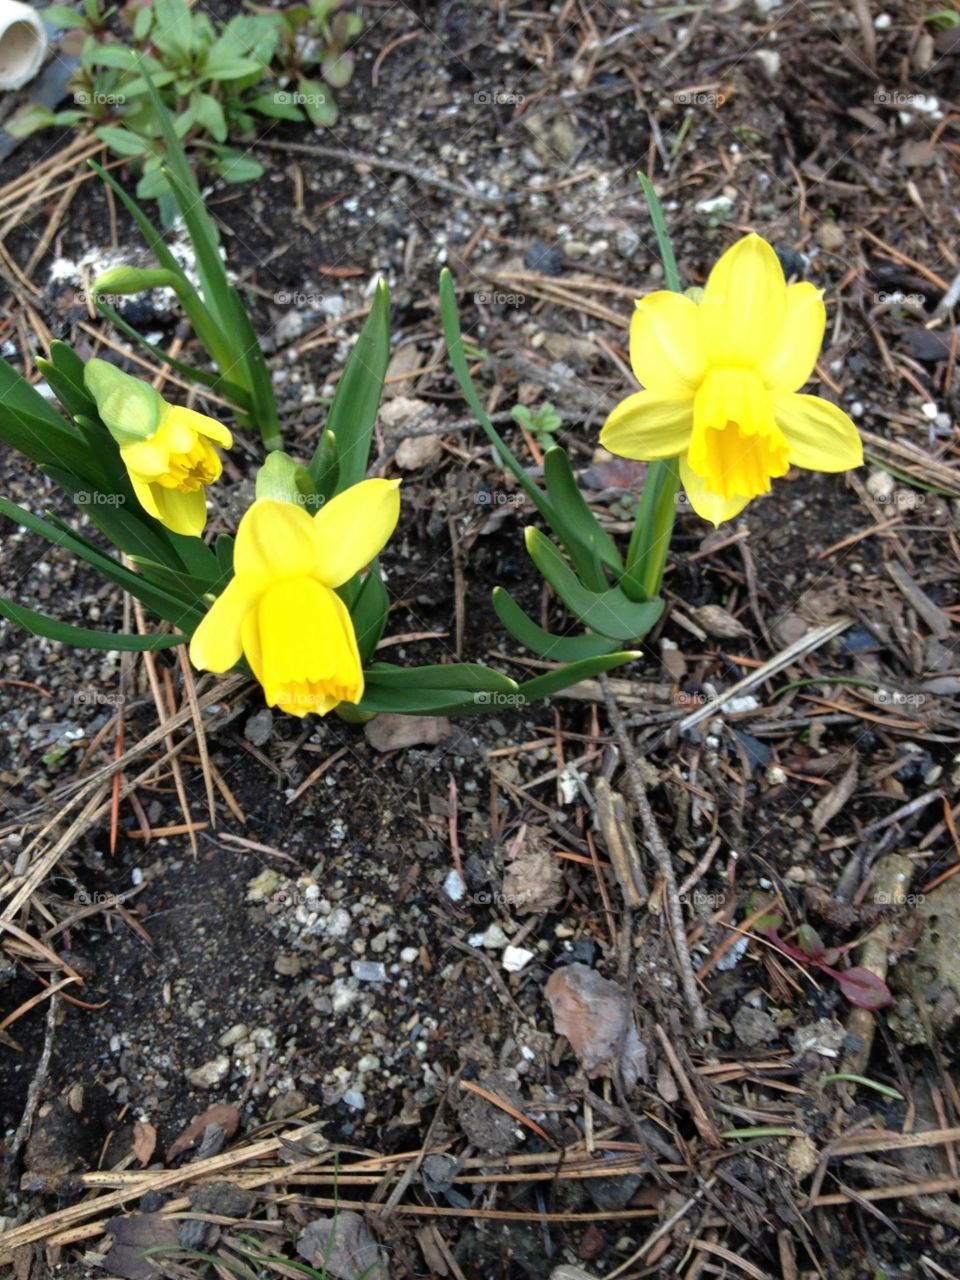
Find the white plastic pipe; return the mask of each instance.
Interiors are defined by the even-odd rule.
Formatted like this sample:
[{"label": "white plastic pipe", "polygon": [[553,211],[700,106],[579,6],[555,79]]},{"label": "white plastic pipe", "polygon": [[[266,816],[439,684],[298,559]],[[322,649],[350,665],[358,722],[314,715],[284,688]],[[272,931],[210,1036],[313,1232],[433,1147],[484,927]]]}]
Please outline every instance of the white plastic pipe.
[{"label": "white plastic pipe", "polygon": [[47,49],[47,35],[42,21],[34,9],[19,0],[0,0],[0,91],[19,89],[33,79],[39,71]]}]

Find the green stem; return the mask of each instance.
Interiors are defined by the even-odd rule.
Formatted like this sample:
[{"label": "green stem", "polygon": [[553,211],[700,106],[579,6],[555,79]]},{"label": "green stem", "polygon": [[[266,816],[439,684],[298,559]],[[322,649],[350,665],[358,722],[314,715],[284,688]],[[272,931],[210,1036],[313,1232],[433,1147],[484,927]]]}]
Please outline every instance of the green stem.
[{"label": "green stem", "polygon": [[[674,524],[676,501],[679,484],[678,459],[652,461],[649,465],[637,511],[621,585],[628,596],[635,600],[653,599],[659,594]],[[668,290],[681,292],[681,283],[669,234],[660,204],[652,183],[644,173],[637,173],[648,206],[664,272],[664,282]]]},{"label": "green stem", "polygon": [[627,595],[634,600],[648,600],[656,598],[659,594],[673,529],[679,480],[678,459],[653,461],[649,465],[638,507],[621,584]]}]

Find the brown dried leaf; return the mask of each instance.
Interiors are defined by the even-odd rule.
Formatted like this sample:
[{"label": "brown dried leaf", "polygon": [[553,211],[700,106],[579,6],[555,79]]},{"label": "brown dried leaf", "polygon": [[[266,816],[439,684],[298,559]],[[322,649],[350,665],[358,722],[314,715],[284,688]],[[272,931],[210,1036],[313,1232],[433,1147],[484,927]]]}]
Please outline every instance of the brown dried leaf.
[{"label": "brown dried leaf", "polygon": [[690,610],[692,617],[710,636],[723,639],[736,639],[750,635],[750,631],[735,617],[719,606],[713,605],[705,605]]},{"label": "brown dried leaf", "polygon": [[365,725],[364,731],[368,742],[380,753],[422,745],[435,745],[451,735],[451,723],[446,717],[412,716],[384,712]]},{"label": "brown dried leaf", "polygon": [[323,1268],[323,1273],[333,1280],[358,1280],[361,1276],[366,1280],[389,1280],[386,1256],[373,1236],[363,1217],[353,1211],[342,1211],[334,1218],[320,1218],[311,1223],[301,1234],[297,1243],[297,1251],[313,1266]]},{"label": "brown dried leaf", "polygon": [[528,829],[523,843],[505,871],[503,882],[503,895],[510,909],[520,914],[539,914],[555,909],[563,899],[564,893],[561,871],[555,854],[534,830]]},{"label": "brown dried leaf", "polygon": [[556,970],[546,984],[545,992],[552,1010],[557,1033],[566,1036],[584,1069],[591,1078],[602,1076],[612,1077],[618,1060],[625,1087],[630,1091],[640,1076],[645,1076],[647,1055],[634,1026],[627,992],[616,982],[606,979],[582,963],[572,963]]},{"label": "brown dried leaf", "polygon": [[818,801],[812,813],[812,823],[814,831],[819,833],[846,804],[857,787],[859,763],[855,756],[837,784],[833,787]]},{"label": "brown dried leaf", "polygon": [[135,1157],[142,1167],[146,1167],[152,1158],[157,1142],[157,1130],[153,1125],[146,1122],[135,1121],[133,1127],[132,1149]]},{"label": "brown dried leaf", "polygon": [[166,1153],[166,1160],[168,1164],[179,1155],[191,1149],[202,1141],[205,1132],[210,1125],[217,1125],[222,1129],[227,1140],[231,1139],[239,1128],[240,1117],[237,1108],[231,1104],[216,1104],[195,1118],[175,1140]]}]

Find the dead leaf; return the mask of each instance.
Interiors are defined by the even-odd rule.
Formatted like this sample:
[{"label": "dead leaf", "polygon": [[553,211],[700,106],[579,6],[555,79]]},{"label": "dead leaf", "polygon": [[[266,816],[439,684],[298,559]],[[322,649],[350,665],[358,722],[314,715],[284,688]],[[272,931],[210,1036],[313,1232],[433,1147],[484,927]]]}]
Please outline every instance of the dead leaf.
[{"label": "dead leaf", "polygon": [[368,742],[380,753],[422,745],[435,745],[448,737],[452,730],[451,723],[446,717],[412,716],[390,713],[379,714],[365,725],[364,731]]},{"label": "dead leaf", "polygon": [[135,1157],[142,1167],[146,1167],[152,1158],[157,1143],[157,1131],[154,1126],[146,1122],[135,1121],[133,1127],[132,1149]]},{"label": "dead leaf", "polygon": [[715,605],[704,605],[689,611],[696,622],[712,637],[724,639],[735,639],[749,636],[750,632],[748,628],[724,609]]},{"label": "dead leaf", "polygon": [[301,1234],[297,1243],[297,1250],[311,1265],[320,1268],[334,1280],[389,1280],[386,1257],[363,1218],[353,1211],[340,1211],[335,1218],[320,1218],[311,1223]]},{"label": "dead leaf", "polygon": [[203,1139],[208,1126],[216,1125],[222,1128],[226,1141],[233,1137],[239,1128],[240,1117],[237,1108],[231,1104],[215,1104],[194,1119],[175,1140],[166,1153],[166,1164],[171,1163],[176,1157],[198,1145]]},{"label": "dead leaf", "polygon": [[816,804],[812,813],[812,823],[814,831],[818,833],[841,811],[856,789],[858,780],[858,760],[855,756],[841,778]]},{"label": "dead leaf", "polygon": [[107,1224],[107,1232],[114,1238],[102,1264],[111,1274],[127,1280],[159,1280],[166,1272],[169,1255],[159,1254],[148,1255],[146,1251],[158,1248],[176,1248],[178,1244],[176,1219],[157,1213],[135,1213],[122,1217],[113,1218]]},{"label": "dead leaf", "polygon": [[559,905],[564,896],[562,877],[558,861],[552,850],[534,829],[527,828],[524,840],[518,844],[516,854],[505,870],[503,882],[503,896],[511,909],[519,914],[538,914],[550,911]]},{"label": "dead leaf", "polygon": [[635,1029],[627,993],[624,988],[581,963],[572,963],[556,970],[546,984],[545,992],[552,1009],[556,1031],[566,1037],[584,1069],[591,1078],[601,1076],[612,1077],[618,1060],[625,1087],[629,1091],[646,1072],[646,1051]]}]

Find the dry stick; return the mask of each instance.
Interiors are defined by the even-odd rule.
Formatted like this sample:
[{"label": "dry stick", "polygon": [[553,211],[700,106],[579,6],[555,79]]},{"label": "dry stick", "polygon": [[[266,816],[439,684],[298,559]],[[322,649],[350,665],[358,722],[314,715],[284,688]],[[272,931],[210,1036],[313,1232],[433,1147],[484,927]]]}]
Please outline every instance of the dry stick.
[{"label": "dry stick", "polygon": [[[190,708],[205,785],[206,795],[212,828],[216,829],[217,822],[214,789],[215,772],[210,759],[206,736],[196,691],[196,685],[186,646],[178,646],[177,650],[188,704]],[[220,780],[223,786],[227,785]]]},{"label": "dry stick", "polygon": [[608,717],[626,764],[626,781],[646,839],[664,883],[665,899],[680,979],[686,1001],[692,1017],[693,1028],[698,1034],[704,1032],[709,1025],[707,1015],[700,996],[686,940],[686,931],[671,858],[659,829],[646,792],[638,759],[628,735],[623,717],[604,674],[600,676]]},{"label": "dry stick", "polygon": [[40,1060],[29,1085],[23,1115],[5,1157],[5,1165],[8,1172],[12,1171],[21,1149],[29,1136],[40,1099],[40,1094],[48,1072],[52,1054],[55,1024],[58,1003],[56,995],[50,998],[47,1013],[44,1044]]}]

